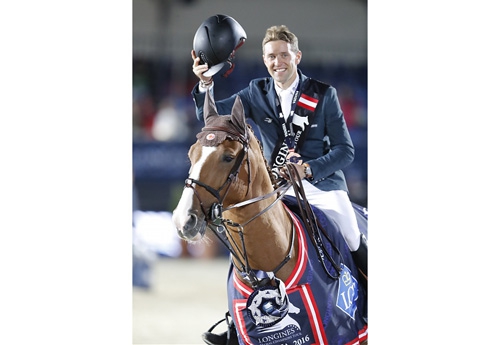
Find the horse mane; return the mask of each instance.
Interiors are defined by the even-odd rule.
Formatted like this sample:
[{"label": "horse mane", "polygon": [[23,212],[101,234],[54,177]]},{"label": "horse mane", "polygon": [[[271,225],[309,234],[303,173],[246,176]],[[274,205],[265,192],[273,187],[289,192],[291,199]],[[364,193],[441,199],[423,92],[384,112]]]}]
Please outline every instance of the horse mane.
[{"label": "horse mane", "polygon": [[250,124],[247,124],[247,127],[251,132],[253,136],[257,142],[259,146],[262,157],[265,163],[266,169],[274,189],[276,189],[278,186],[279,181],[275,179],[274,175],[273,175],[270,167],[267,160],[266,160],[263,149],[263,146],[261,142],[256,135],[254,130]]}]

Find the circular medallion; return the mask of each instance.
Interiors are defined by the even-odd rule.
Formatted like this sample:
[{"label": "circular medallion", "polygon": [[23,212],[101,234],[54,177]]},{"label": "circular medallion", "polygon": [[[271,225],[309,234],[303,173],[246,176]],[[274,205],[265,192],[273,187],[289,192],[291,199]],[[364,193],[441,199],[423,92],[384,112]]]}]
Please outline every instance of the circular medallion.
[{"label": "circular medallion", "polygon": [[209,133],[208,135],[207,133],[206,140],[209,140],[210,141],[215,139],[215,134],[213,133]]},{"label": "circular medallion", "polygon": [[287,160],[293,163],[302,164],[302,160],[300,154],[299,154],[295,152],[290,152],[287,156]]},{"label": "circular medallion", "polygon": [[274,279],[278,283],[278,287],[270,286],[265,286],[254,290],[247,300],[247,313],[254,324],[261,327],[271,327],[280,321],[288,314],[289,306],[289,300],[285,290],[284,285],[279,279]]}]

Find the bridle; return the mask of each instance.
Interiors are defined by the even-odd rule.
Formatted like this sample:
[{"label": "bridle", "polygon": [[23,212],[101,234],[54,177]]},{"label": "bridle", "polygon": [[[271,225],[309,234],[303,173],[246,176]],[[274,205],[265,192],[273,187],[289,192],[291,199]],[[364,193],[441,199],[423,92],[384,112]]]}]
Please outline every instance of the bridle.
[{"label": "bridle", "polygon": [[[224,131],[236,137],[239,142],[244,146],[236,158],[232,168],[225,182],[217,189],[210,186],[199,180],[188,178],[185,181],[185,187],[192,188],[198,200],[207,221],[213,222],[221,217],[223,212],[222,205],[227,195],[232,183],[236,178],[241,168],[244,158],[248,155],[249,141],[247,135],[243,135],[240,133],[224,127],[204,127],[201,131]],[[201,198],[196,190],[192,185],[196,184],[202,187],[216,198],[217,202],[211,205],[208,210],[203,204]],[[249,161],[247,158],[248,172],[248,183],[247,194],[248,194],[250,183],[250,166]],[[225,187],[226,189],[223,195],[221,197],[221,193]]]},{"label": "bridle", "polygon": [[[235,180],[238,175],[246,155],[247,157],[248,175],[247,196],[249,191],[251,181],[250,164],[248,157],[249,143],[248,133],[244,135],[225,127],[204,127],[201,131],[222,131],[231,134],[239,142],[243,145],[243,148],[237,156],[225,182],[217,189],[197,179],[189,178],[185,179],[185,188],[192,188],[199,202],[208,226],[230,252],[233,258],[233,264],[240,273],[243,278],[250,283],[253,288],[268,285],[276,273],[291,259],[291,255],[295,238],[295,228],[292,229],[292,235],[288,253],[280,264],[271,272],[270,276],[262,278],[257,277],[254,271],[250,268],[244,240],[243,230],[245,226],[266,212],[275,205],[284,195],[290,184],[283,184],[266,195],[260,196],[223,208],[223,203],[227,195],[231,185]],[[269,205],[258,213],[242,224],[237,223],[222,217],[223,212],[248,205],[274,196],[277,195],[276,199]],[[203,203],[199,194],[193,185],[199,185],[218,200],[207,208]],[[227,230],[227,226],[238,228],[238,232],[243,248],[239,248],[232,236],[230,231]],[[234,259],[238,261],[239,266],[234,263]]]},{"label": "bridle", "polygon": [[[280,201],[288,189],[292,186],[297,197],[299,212],[316,250],[319,260],[328,276],[333,279],[338,279],[342,269],[329,254],[324,242],[323,237],[340,256],[343,262],[342,255],[323,227],[318,223],[313,211],[306,197],[299,174],[293,164],[287,162],[286,166],[291,182],[284,182],[271,192],[265,195],[256,197],[224,208],[222,206],[230,188],[241,168],[245,156],[247,156],[248,173],[247,196],[249,191],[251,181],[250,164],[248,157],[249,141],[247,133],[242,134],[225,127],[205,127],[201,131],[223,131],[230,134],[243,145],[225,182],[217,189],[210,186],[199,180],[187,178],[185,182],[185,188],[192,188],[200,204],[209,228],[227,248],[232,255],[233,264],[243,278],[255,289],[269,284],[279,270],[290,260],[295,240],[296,229],[292,226],[292,235],[287,255],[275,269],[267,273],[267,277],[260,278],[256,276],[255,271],[250,268],[244,238],[243,230],[245,226],[266,212]],[[222,217],[224,211],[245,206],[274,196],[278,196],[272,203],[242,224],[237,223]],[[202,187],[217,199],[208,209],[204,206],[200,196],[194,187],[195,183]],[[242,247],[238,247],[227,226],[237,228]],[[327,267],[327,261],[331,264],[338,275],[332,275]],[[233,261],[238,260],[239,267]],[[225,192],[220,196],[225,187]]]}]

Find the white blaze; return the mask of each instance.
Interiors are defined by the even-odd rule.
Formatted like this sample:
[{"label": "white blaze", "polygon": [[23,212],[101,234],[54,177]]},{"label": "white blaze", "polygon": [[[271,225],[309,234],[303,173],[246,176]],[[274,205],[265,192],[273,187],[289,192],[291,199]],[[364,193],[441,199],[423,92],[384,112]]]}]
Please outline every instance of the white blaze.
[{"label": "white blaze", "polygon": [[[176,208],[173,212],[173,219],[174,223],[178,229],[184,225],[187,220],[188,212],[192,205],[193,196],[194,192],[192,188],[184,188],[182,195]],[[190,171],[189,178],[199,180],[201,172],[202,167],[207,159],[211,153],[215,152],[216,147],[207,147],[203,146],[202,149],[202,153],[200,159],[192,166]]]}]

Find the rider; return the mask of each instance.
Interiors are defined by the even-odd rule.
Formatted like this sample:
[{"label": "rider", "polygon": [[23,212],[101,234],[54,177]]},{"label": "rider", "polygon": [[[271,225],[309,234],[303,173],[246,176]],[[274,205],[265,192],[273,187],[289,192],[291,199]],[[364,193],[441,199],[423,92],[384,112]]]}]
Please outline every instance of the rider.
[{"label": "rider", "polygon": [[[285,25],[268,27],[262,42],[263,61],[271,77],[252,79],[248,86],[226,99],[217,101],[216,105],[220,113],[230,113],[236,97],[240,97],[247,117],[253,120],[259,130],[265,157],[270,165],[274,175],[287,178],[283,168],[285,162],[292,162],[299,172],[307,199],[310,203],[323,211],[325,215],[337,223],[350,249],[356,264],[367,278],[367,240],[360,232],[352,205],[349,198],[347,184],[342,170],[354,160],[354,148],[336,92],[334,87],[308,77],[297,68],[303,55],[298,46],[298,38]],[[192,71],[200,80],[192,92],[199,120],[203,120],[204,93],[208,91],[213,93],[214,83],[212,76],[221,70],[227,58],[230,65],[235,51],[244,42],[245,34],[240,25],[221,26],[219,21],[210,21],[206,27],[208,32],[224,33],[233,38],[235,43],[231,54],[226,54],[224,60],[216,57],[221,48],[215,40],[202,40],[195,34],[194,49],[191,54],[193,61]],[[207,55],[210,57],[199,60]],[[209,62],[211,56],[214,61]]]}]

